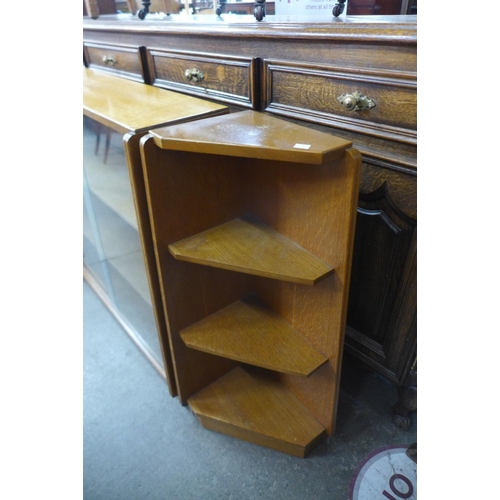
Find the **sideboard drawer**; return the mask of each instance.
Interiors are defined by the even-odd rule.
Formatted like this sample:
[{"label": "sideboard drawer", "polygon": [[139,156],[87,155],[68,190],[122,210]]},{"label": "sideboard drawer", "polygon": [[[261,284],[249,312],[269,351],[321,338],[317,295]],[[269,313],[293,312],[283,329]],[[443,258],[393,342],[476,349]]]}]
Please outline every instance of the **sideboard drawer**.
[{"label": "sideboard drawer", "polygon": [[140,47],[115,45],[84,42],[84,56],[88,67],[105,71],[137,81],[144,83],[145,81]]},{"label": "sideboard drawer", "polygon": [[[264,60],[265,110],[280,115],[301,119],[406,143],[416,144],[417,112],[417,83],[415,74],[402,72],[335,68],[286,61]],[[357,97],[361,95],[364,102],[371,101],[374,107],[361,110],[349,110],[337,99],[341,96],[352,96]],[[348,97],[352,103],[354,98]]]},{"label": "sideboard drawer", "polygon": [[156,86],[216,100],[249,108],[257,108],[255,85],[255,59],[249,58],[204,53],[147,48],[146,53],[151,83]]}]

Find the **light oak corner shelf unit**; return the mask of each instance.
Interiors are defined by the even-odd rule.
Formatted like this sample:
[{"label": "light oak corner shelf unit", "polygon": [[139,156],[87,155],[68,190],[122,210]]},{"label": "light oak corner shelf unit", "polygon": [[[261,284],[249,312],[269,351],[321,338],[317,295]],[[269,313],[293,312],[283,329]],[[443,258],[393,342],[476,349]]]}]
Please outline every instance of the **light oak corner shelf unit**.
[{"label": "light oak corner shelf unit", "polygon": [[360,175],[361,156],[349,141],[254,111],[244,111],[153,130],[141,139],[141,150],[154,246],[178,394],[182,404],[189,406],[205,427],[303,458],[326,436],[334,431]]},{"label": "light oak corner shelf unit", "polygon": [[228,107],[145,85],[102,71],[83,68],[84,214],[83,230],[84,276],[126,331],[157,370],[167,380],[171,395],[177,395],[155,261],[139,146],[140,139],[152,128],[228,113]]}]

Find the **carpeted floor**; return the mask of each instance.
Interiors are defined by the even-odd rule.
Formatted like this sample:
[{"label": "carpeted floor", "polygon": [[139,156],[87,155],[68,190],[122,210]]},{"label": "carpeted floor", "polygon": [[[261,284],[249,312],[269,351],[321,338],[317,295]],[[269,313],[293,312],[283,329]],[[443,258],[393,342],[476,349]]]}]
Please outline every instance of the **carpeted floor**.
[{"label": "carpeted floor", "polygon": [[187,407],[182,407],[176,398],[170,398],[166,384],[132,342],[85,281],[83,285],[84,307],[84,451],[83,464],[84,500],[170,500],[255,499],[346,500],[352,475],[362,460],[379,447],[394,445],[408,445],[417,441],[416,415],[412,415],[412,427],[406,432],[399,429],[391,422],[391,407],[397,399],[396,389],[381,377],[360,367],[355,360],[346,355],[342,375],[337,432],[303,460],[204,429]]}]

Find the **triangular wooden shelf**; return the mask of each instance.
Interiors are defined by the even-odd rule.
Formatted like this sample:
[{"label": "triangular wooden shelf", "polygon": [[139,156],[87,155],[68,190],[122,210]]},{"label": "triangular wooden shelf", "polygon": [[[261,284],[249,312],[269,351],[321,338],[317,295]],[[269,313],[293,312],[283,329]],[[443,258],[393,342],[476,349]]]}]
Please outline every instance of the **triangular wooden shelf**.
[{"label": "triangular wooden shelf", "polygon": [[238,301],[187,328],[180,332],[181,338],[188,347],[234,360],[288,374],[308,376],[329,359],[317,351],[299,332],[270,309],[260,303],[252,297]]},{"label": "triangular wooden shelf", "polygon": [[243,216],[172,244],[168,247],[171,254],[178,260],[260,276],[301,284],[313,285],[334,273],[334,269],[302,247],[270,227],[249,216]]},{"label": "triangular wooden shelf", "polygon": [[265,113],[260,113],[248,110],[229,114],[221,118],[202,119],[186,127],[182,124],[154,130],[150,132],[158,146],[162,149],[188,151],[213,155],[221,155],[307,164],[312,165],[320,165],[342,157],[346,148],[352,147],[352,142],[332,135],[282,120]]},{"label": "triangular wooden shelf", "polygon": [[306,456],[309,452],[325,435],[325,429],[311,414],[296,397],[278,382],[264,376],[248,372],[240,367],[233,370],[187,400],[188,404],[204,427],[280,451],[301,457]]}]

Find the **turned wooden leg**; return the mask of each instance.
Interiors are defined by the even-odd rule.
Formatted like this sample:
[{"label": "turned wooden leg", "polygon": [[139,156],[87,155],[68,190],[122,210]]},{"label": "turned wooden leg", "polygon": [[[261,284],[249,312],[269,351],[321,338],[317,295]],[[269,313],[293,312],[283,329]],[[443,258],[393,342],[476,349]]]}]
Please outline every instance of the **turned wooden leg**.
[{"label": "turned wooden leg", "polygon": [[254,11],[254,17],[259,21],[261,21],[265,16],[265,0],[255,0]]},{"label": "turned wooden leg", "polygon": [[96,140],[94,153],[97,155],[99,151],[100,144],[100,140],[101,126],[98,122],[92,122],[92,124],[94,131],[96,135]]},{"label": "turned wooden leg", "polygon": [[415,442],[408,447],[406,451],[406,455],[412,460],[416,463],[417,463],[417,443]]},{"label": "turned wooden leg", "polygon": [[104,164],[108,163],[107,162],[109,152],[111,136],[111,130],[108,128],[106,131],[106,141],[105,145]]},{"label": "turned wooden leg", "polygon": [[219,0],[218,3],[218,5],[216,9],[216,15],[219,16],[223,13],[225,12],[226,0]]},{"label": "turned wooden leg", "polygon": [[404,381],[398,389],[398,399],[393,409],[393,423],[404,430],[409,430],[410,426],[409,414],[417,409],[417,374],[416,369],[411,369]]},{"label": "turned wooden leg", "polygon": [[337,17],[343,13],[345,7],[346,1],[347,0],[338,0],[338,1],[334,6],[332,10],[332,12],[333,16]]}]

